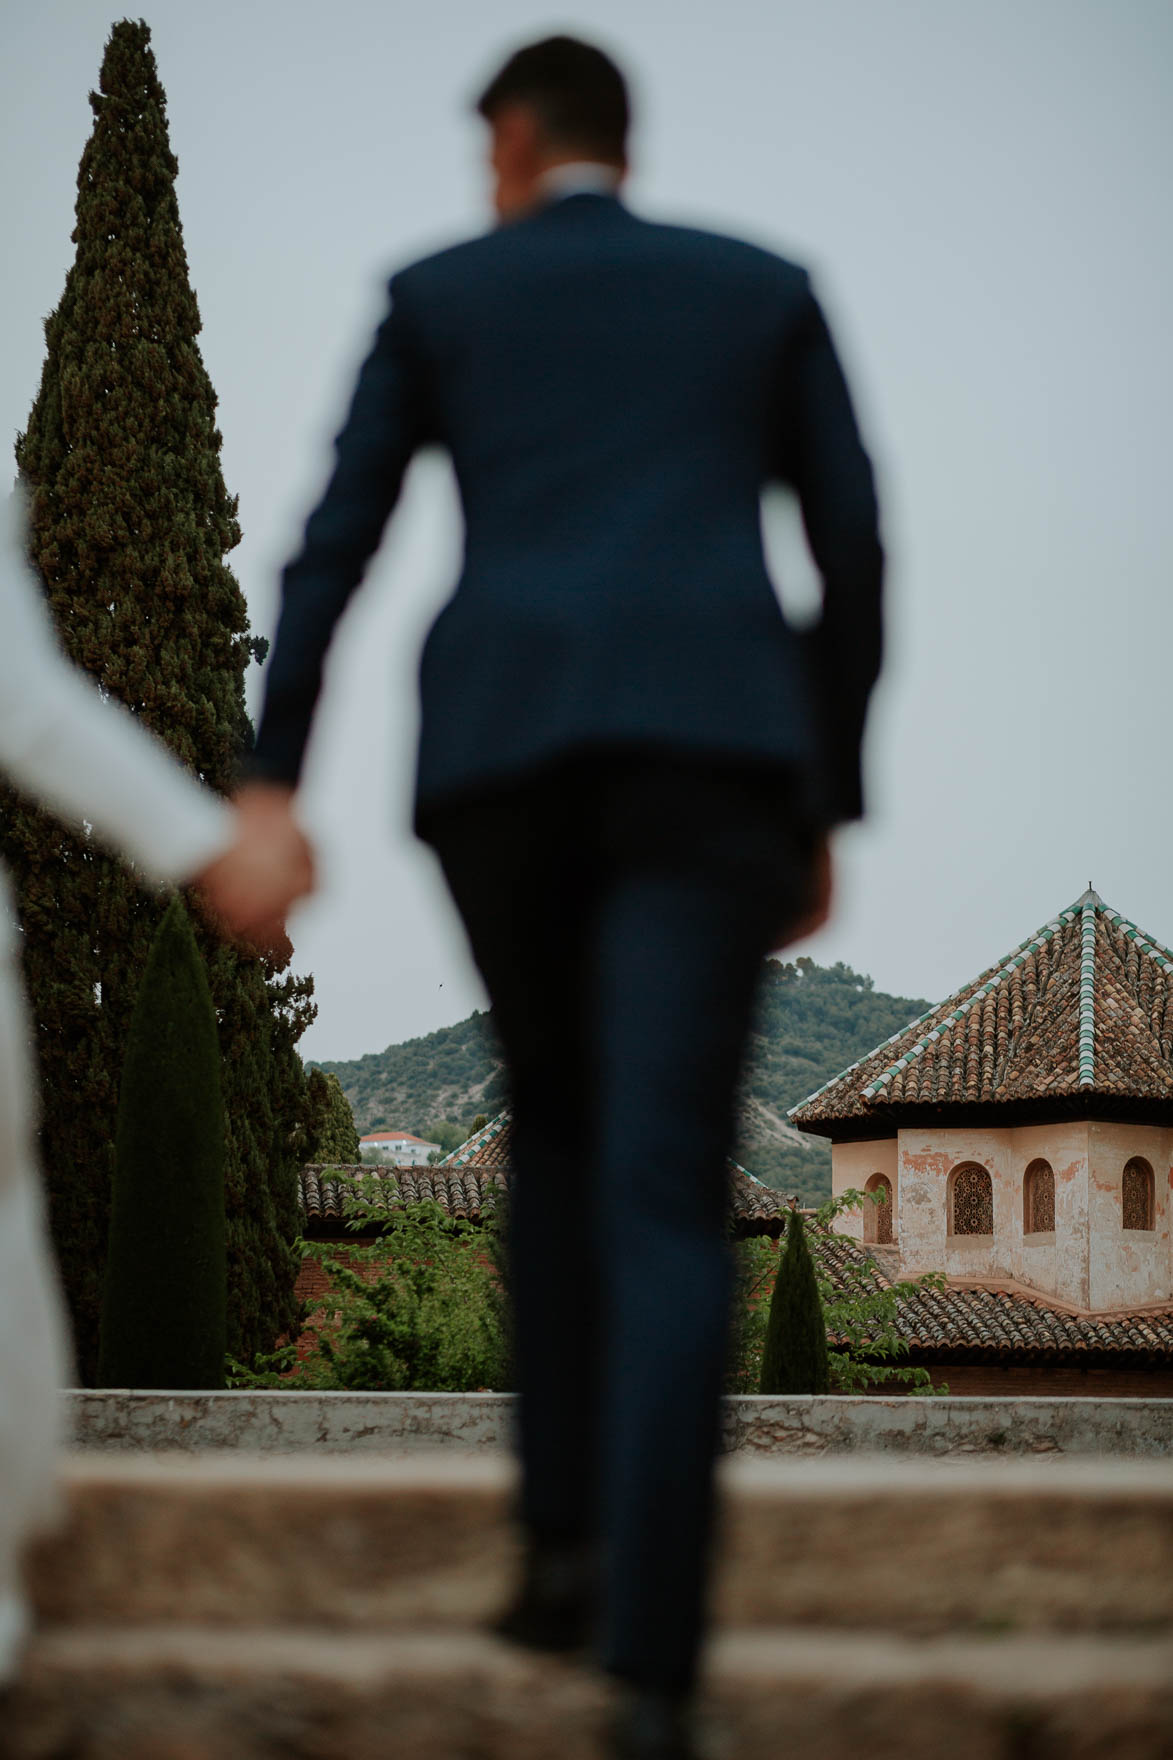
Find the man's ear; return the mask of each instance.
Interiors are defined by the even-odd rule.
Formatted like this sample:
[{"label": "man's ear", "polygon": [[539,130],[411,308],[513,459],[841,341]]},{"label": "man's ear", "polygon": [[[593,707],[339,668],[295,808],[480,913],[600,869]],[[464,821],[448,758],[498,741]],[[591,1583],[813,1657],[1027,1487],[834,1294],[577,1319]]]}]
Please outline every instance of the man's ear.
[{"label": "man's ear", "polygon": [[542,131],[538,116],[531,105],[519,102],[503,105],[493,118],[493,150],[495,163],[507,162],[511,169],[527,171],[535,167],[541,155]]}]

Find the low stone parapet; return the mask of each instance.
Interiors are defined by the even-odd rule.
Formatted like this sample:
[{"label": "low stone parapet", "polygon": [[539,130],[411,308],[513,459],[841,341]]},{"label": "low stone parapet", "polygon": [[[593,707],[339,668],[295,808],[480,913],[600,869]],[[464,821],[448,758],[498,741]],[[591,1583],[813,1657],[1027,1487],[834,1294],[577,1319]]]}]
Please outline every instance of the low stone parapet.
[{"label": "low stone parapet", "polygon": [[[76,1448],[153,1451],[238,1449],[260,1453],[374,1453],[400,1455],[439,1448],[461,1452],[502,1451],[511,1445],[514,1398],[503,1394],[221,1392],[74,1390],[66,1394],[69,1438]],[[939,1456],[1064,1454],[1159,1457],[1173,1454],[1173,1400],[1136,1399],[825,1396],[790,1397],[738,1396],[725,1400],[724,1441],[727,1452],[767,1455],[870,1453]]]}]

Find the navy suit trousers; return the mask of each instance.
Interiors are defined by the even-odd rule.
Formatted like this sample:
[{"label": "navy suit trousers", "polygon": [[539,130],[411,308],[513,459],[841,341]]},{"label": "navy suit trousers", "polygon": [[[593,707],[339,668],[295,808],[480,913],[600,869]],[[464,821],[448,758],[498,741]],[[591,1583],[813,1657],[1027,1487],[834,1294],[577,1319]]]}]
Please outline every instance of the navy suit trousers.
[{"label": "navy suit trousers", "polygon": [[524,1524],[537,1539],[597,1539],[604,1563],[600,1640],[603,1664],[628,1680],[682,1691],[692,1684],[702,1630],[731,1278],[724,1161],[732,1146],[736,1091],[762,958],[802,909],[809,889],[813,833],[788,770],[619,750],[562,762],[521,782],[432,811],[421,829],[437,850],[486,984],[510,1069],[514,1115],[511,1221]]}]

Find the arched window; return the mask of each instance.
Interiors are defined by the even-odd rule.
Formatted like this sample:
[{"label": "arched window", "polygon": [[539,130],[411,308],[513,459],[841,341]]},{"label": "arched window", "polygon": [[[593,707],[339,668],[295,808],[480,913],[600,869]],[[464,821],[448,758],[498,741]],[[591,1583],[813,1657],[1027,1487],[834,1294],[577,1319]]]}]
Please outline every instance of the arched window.
[{"label": "arched window", "polygon": [[866,1181],[865,1190],[867,1194],[880,1193],[884,1196],[882,1202],[867,1201],[864,1206],[864,1241],[870,1244],[890,1244],[894,1238],[893,1192],[891,1182],[883,1173],[875,1173]]},{"label": "arched window", "polygon": [[1055,1194],[1053,1169],[1045,1159],[1036,1159],[1029,1164],[1025,1173],[1023,1187],[1023,1223],[1024,1235],[1054,1233],[1055,1224]]},{"label": "arched window", "polygon": [[1122,1176],[1122,1225],[1125,1230],[1154,1230],[1154,1173],[1148,1162],[1139,1157],[1133,1157],[1125,1165]]},{"label": "arched window", "polygon": [[993,1200],[991,1175],[978,1163],[963,1163],[956,1167],[949,1176],[947,1196],[948,1204],[948,1232],[954,1236],[989,1236],[993,1234]]}]

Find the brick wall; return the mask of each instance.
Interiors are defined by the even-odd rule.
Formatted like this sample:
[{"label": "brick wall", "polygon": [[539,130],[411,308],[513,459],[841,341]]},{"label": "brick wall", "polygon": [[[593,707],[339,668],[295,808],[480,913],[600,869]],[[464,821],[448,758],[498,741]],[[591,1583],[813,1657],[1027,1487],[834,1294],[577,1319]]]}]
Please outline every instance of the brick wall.
[{"label": "brick wall", "polygon": [[[313,1256],[303,1259],[295,1285],[295,1295],[298,1300],[321,1301],[330,1290],[330,1278],[320,1261]],[[356,1264],[353,1256],[354,1246],[353,1236],[340,1241],[324,1240],[318,1243],[327,1249],[330,1257],[339,1263],[357,1271],[369,1281],[374,1281],[380,1274],[386,1261],[373,1260],[364,1266],[361,1262]],[[488,1256],[481,1254],[482,1263],[490,1263]],[[364,1247],[372,1243],[363,1242]]]},{"label": "brick wall", "polygon": [[[1173,1398],[1173,1369],[1157,1366],[1150,1368],[1091,1368],[1039,1365],[1006,1366],[980,1364],[960,1366],[928,1366],[933,1385],[948,1385],[951,1395],[966,1396],[1119,1398]],[[887,1389],[880,1387],[874,1391],[882,1393]]]},{"label": "brick wall", "polygon": [[[317,1302],[327,1294],[330,1288],[330,1279],[321,1262],[315,1257],[307,1257],[302,1262],[295,1285],[295,1295],[298,1300]],[[377,1275],[379,1268],[376,1262],[364,1268],[354,1263],[350,1242],[324,1242],[331,1256],[340,1263],[363,1273],[371,1280]]]},{"label": "brick wall", "polygon": [[[331,1287],[330,1277],[319,1260],[313,1256],[303,1259],[295,1285],[295,1298],[314,1306],[328,1297]],[[285,1376],[297,1380],[299,1366],[312,1351],[319,1332],[332,1324],[328,1307],[304,1327],[297,1340],[297,1365],[283,1372]],[[353,1238],[341,1242],[327,1241],[321,1243],[328,1248],[331,1257],[371,1280],[377,1276],[380,1268],[377,1261],[367,1265],[356,1264],[353,1257]]]}]

